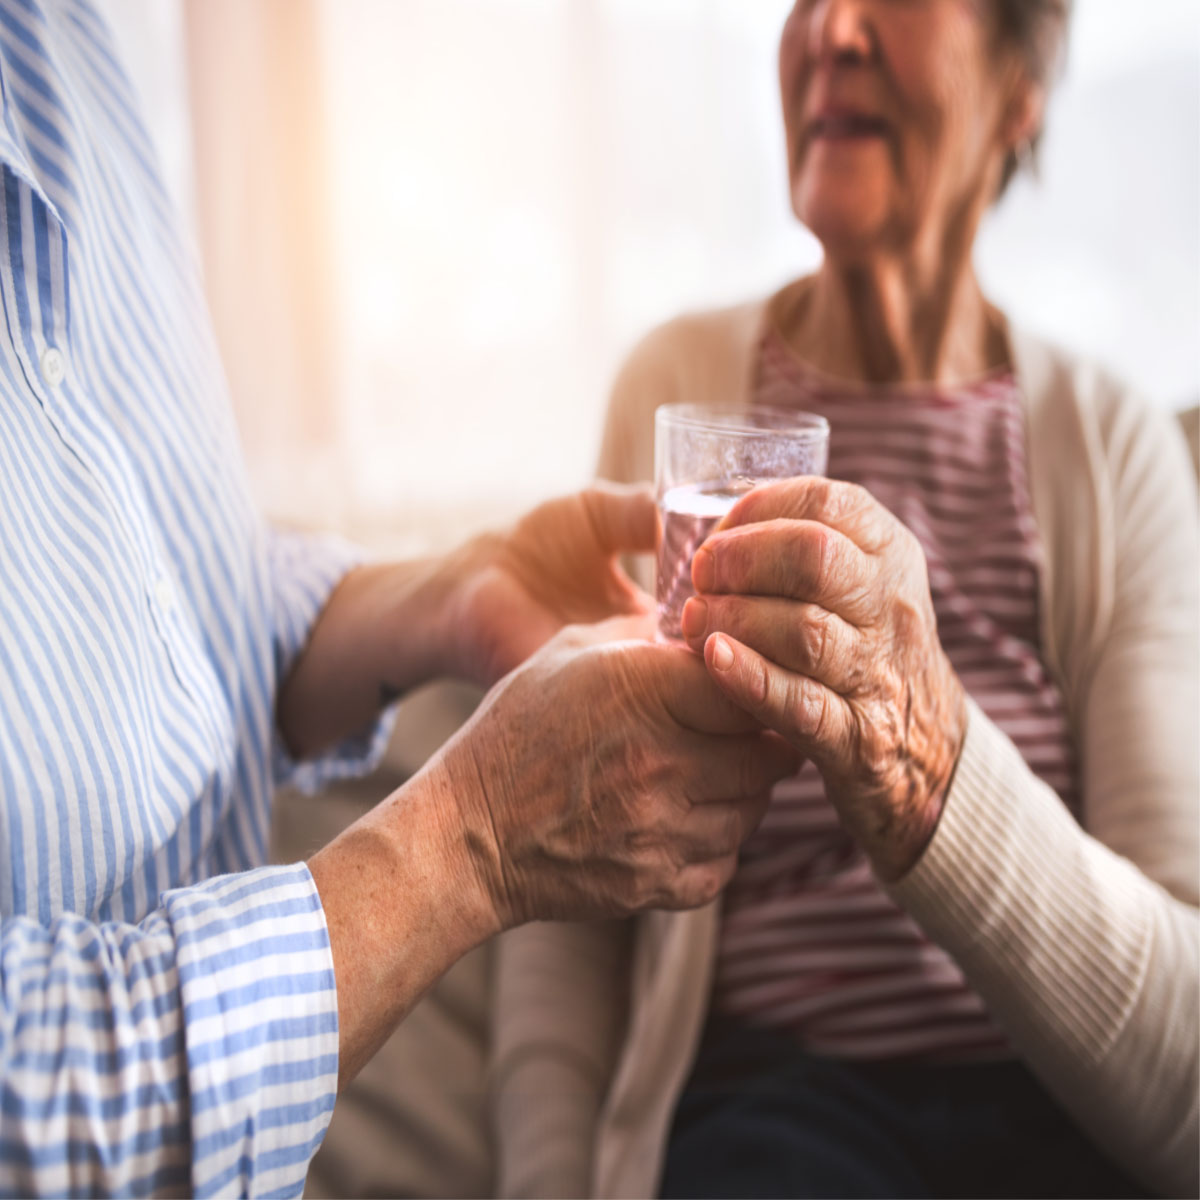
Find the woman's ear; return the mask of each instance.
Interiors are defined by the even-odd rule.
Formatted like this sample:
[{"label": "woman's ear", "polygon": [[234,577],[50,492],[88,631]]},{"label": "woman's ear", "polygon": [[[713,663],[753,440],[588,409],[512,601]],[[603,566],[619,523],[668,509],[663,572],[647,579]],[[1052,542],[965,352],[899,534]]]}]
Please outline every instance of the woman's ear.
[{"label": "woman's ear", "polygon": [[1034,81],[1023,71],[1014,84],[1010,100],[1007,106],[1002,127],[1002,137],[1007,151],[1016,152],[1020,146],[1031,144],[1041,131],[1046,99],[1046,89]]}]

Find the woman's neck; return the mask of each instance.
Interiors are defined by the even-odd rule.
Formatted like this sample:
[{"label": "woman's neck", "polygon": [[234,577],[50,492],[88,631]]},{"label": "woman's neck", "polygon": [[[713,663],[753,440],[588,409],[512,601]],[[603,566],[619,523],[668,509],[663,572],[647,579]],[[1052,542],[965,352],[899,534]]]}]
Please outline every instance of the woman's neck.
[{"label": "woman's neck", "polygon": [[1009,354],[1003,317],[982,295],[968,256],[945,255],[926,271],[909,261],[883,260],[845,266],[828,257],[819,272],[783,294],[775,319],[784,338],[800,357],[824,374],[869,383],[953,383],[980,376],[1008,364]]}]

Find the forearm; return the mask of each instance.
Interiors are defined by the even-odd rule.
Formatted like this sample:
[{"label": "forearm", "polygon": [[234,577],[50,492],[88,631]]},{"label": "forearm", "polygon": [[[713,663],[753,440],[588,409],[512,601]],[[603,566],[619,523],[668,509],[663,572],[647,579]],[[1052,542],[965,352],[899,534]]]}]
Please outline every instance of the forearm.
[{"label": "forearm", "polygon": [[[497,1148],[497,1194],[503,1196],[581,1196],[590,1194],[597,1125],[620,1049],[628,1006],[632,921],[608,921],[589,923],[535,923],[512,931],[500,941],[496,958],[489,1086],[494,1136]],[[553,1107],[544,1103],[547,1096],[555,1097]]]},{"label": "forearm", "polygon": [[383,708],[409,690],[451,669],[443,630],[453,582],[451,560],[439,558],[412,562],[364,565],[349,572],[333,592],[317,620],[306,645],[280,689],[277,707],[278,728],[294,759],[308,758],[370,726]]},{"label": "forearm", "polygon": [[1198,978],[1196,910],[1175,900],[1127,860],[1118,857],[1078,827],[1050,789],[1030,773],[1013,746],[973,705],[966,744],[939,826],[921,862],[892,889],[894,896],[956,960],[1031,1067],[1088,1133],[1134,1175],[1158,1190],[1195,1194],[1197,1154],[1197,1034],[1194,1017]]},{"label": "forearm", "polygon": [[471,866],[472,845],[487,833],[464,826],[437,759],[316,855],[309,865],[323,903],[337,981],[339,1040],[339,1090],[352,1079],[429,987],[461,956],[500,930],[495,911]]}]

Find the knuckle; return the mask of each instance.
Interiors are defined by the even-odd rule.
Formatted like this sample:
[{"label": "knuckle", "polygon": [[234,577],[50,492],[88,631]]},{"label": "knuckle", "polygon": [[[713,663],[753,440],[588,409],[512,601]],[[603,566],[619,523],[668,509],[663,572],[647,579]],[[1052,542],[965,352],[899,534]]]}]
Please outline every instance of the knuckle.
[{"label": "knuckle", "polygon": [[923,576],[927,570],[927,564],[924,550],[917,536],[903,523],[896,521],[895,525],[896,531],[895,535],[901,548],[902,560],[910,571],[919,570]]},{"label": "knuckle", "polygon": [[815,511],[820,514],[831,514],[837,507],[841,490],[850,485],[821,476],[812,478],[810,485],[810,493],[813,499]]},{"label": "knuckle", "polygon": [[662,839],[653,822],[630,829],[624,837],[617,853],[620,858],[627,859],[638,866],[639,870],[652,871],[657,857]]},{"label": "knuckle", "polygon": [[827,722],[825,693],[823,689],[806,687],[797,681],[792,687],[789,702],[789,712],[796,727],[805,735],[820,743],[822,737],[822,732]]},{"label": "knuckle", "polygon": [[702,876],[697,888],[697,905],[702,906],[708,904],[715,900],[720,893],[724,885],[721,875],[714,871],[706,871]]},{"label": "knuckle", "polygon": [[727,867],[727,857],[715,863],[710,863],[693,869],[688,878],[681,886],[681,899],[685,907],[691,908],[704,906],[716,899],[726,884],[731,873]]},{"label": "knuckle", "polygon": [[865,487],[859,484],[847,485],[845,497],[846,510],[844,515],[848,518],[857,518],[868,523],[868,527],[873,527],[872,523],[884,511],[875,496]]},{"label": "knuckle", "polygon": [[832,744],[836,734],[836,723],[833,718],[832,704],[830,694],[824,689],[812,689],[809,703],[812,711],[814,738],[821,744]]},{"label": "knuckle", "polygon": [[764,723],[777,729],[803,732],[803,707],[805,695],[803,679],[789,673],[778,672],[769,680],[767,700],[760,706],[761,711],[755,715]]},{"label": "knuckle", "polygon": [[746,624],[743,611],[738,597],[718,594],[711,594],[704,597],[704,602],[707,608],[707,624],[704,636],[718,630],[729,633],[741,640]]},{"label": "knuckle", "polygon": [[872,789],[884,789],[888,787],[895,774],[897,763],[896,747],[892,738],[873,725],[863,731],[856,757],[860,769]]},{"label": "knuckle", "polygon": [[890,575],[895,586],[904,587],[916,580],[928,580],[928,564],[924,549],[915,533],[901,521],[893,519],[885,548],[885,561],[890,562]]},{"label": "knuckle", "polygon": [[752,712],[756,714],[769,710],[775,706],[775,688],[765,662],[757,657],[747,668],[748,673],[746,689]]},{"label": "knuckle", "polygon": [[637,782],[646,781],[640,785],[644,787],[648,784],[652,787],[659,773],[659,764],[656,757],[646,745],[637,740],[632,739],[623,744],[622,753],[621,774],[628,780]]},{"label": "knuckle", "polygon": [[817,594],[824,593],[832,583],[835,569],[834,541],[831,530],[821,525],[812,525],[807,528],[805,535],[806,545],[804,549],[809,562],[809,570],[812,587]]},{"label": "knuckle", "polygon": [[878,675],[882,658],[878,644],[872,636],[859,641],[853,653],[846,652],[841,657],[842,686],[837,689],[847,696],[858,696],[872,687],[872,682]]},{"label": "knuckle", "polygon": [[826,665],[830,649],[831,632],[827,612],[816,606],[805,604],[793,625],[794,651],[799,663],[814,670]]},{"label": "knuckle", "polygon": [[855,513],[862,507],[865,490],[860,485],[846,481],[828,480],[825,494],[822,499],[822,512],[828,519],[841,520]]},{"label": "knuckle", "polygon": [[845,502],[852,511],[861,511],[873,508],[877,503],[871,492],[863,485],[856,483],[845,484]]},{"label": "knuckle", "polygon": [[674,865],[656,862],[634,872],[627,895],[628,903],[631,911],[642,911],[657,904],[664,894],[670,892],[670,881],[675,873]]},{"label": "knuckle", "polygon": [[893,605],[892,618],[892,634],[898,651],[909,653],[920,644],[926,631],[927,621],[926,615],[922,609],[904,599],[900,599]]}]

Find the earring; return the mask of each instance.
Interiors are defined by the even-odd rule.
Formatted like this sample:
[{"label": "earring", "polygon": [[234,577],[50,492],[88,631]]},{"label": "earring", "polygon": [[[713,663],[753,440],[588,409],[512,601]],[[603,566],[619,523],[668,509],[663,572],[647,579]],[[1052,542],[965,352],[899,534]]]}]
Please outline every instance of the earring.
[{"label": "earring", "polygon": [[1019,169],[1034,179],[1038,179],[1038,165],[1033,150],[1032,139],[1025,138],[1016,144],[1013,151]]}]

